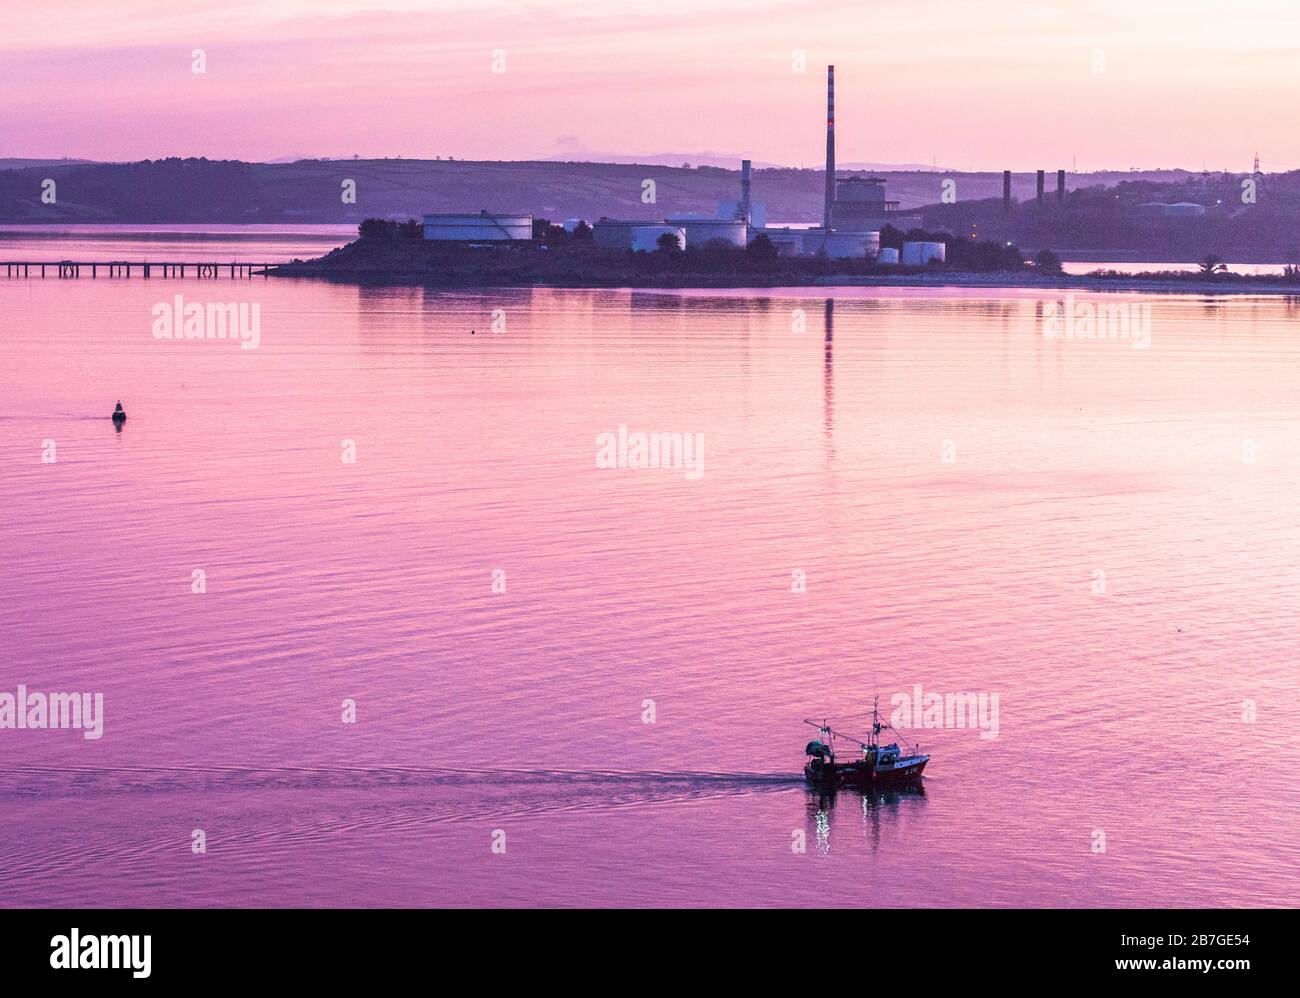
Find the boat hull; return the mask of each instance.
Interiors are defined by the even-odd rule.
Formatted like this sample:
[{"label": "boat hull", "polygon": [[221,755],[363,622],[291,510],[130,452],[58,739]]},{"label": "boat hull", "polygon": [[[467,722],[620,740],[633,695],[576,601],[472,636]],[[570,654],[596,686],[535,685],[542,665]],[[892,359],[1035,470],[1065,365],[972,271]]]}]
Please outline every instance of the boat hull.
[{"label": "boat hull", "polygon": [[836,786],[869,787],[893,786],[920,781],[930,756],[914,756],[887,767],[874,767],[863,761],[851,763],[829,763],[816,767],[810,764],[805,766],[804,773],[807,783],[818,786]]}]

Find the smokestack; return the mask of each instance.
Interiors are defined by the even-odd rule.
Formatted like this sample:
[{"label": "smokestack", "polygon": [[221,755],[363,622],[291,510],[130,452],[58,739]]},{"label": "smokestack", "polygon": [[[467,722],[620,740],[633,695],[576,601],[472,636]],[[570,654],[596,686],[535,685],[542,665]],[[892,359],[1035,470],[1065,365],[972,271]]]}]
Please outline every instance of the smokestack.
[{"label": "smokestack", "polygon": [[832,228],[833,218],[833,207],[835,196],[835,145],[834,122],[834,66],[830,64],[827,68],[827,119],[826,166],[824,216],[824,228],[828,231]]},{"label": "smokestack", "polygon": [[1066,171],[1063,169],[1057,170],[1057,200],[1059,206],[1064,206],[1066,185],[1065,184]]},{"label": "smokestack", "polygon": [[746,159],[742,161],[741,178],[741,194],[740,215],[742,220],[749,226],[751,219],[751,161]]},{"label": "smokestack", "polygon": [[1010,170],[1003,171],[1003,206],[1004,212],[1010,212],[1011,208],[1011,183],[1012,175]]},{"label": "smokestack", "polygon": [[1045,177],[1045,171],[1040,169],[1036,173],[1037,181],[1037,206],[1041,209],[1044,203]]}]

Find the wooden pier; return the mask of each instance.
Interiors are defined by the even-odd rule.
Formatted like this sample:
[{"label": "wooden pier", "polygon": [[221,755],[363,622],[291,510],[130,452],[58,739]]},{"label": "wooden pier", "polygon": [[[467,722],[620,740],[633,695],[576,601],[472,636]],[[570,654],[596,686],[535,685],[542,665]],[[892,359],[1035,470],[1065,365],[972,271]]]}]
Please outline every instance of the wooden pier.
[{"label": "wooden pier", "polygon": [[56,276],[61,279],[72,279],[87,276],[96,280],[102,272],[106,278],[129,278],[134,275],[145,278],[183,278],[188,276],[201,279],[214,279],[226,276],[233,279],[247,279],[259,274],[264,277],[275,264],[240,262],[152,262],[130,261],[80,261],[65,260],[36,262],[0,262],[7,278],[20,278]]}]

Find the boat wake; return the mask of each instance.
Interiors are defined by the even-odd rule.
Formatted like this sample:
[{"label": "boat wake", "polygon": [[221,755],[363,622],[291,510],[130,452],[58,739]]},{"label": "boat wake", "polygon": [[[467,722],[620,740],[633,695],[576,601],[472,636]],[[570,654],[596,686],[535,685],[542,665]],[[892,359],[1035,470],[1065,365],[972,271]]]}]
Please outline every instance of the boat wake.
[{"label": "boat wake", "polygon": [[474,787],[482,790],[499,789],[574,790],[717,791],[739,793],[784,788],[802,784],[798,775],[729,772],[627,771],[512,769],[467,769],[384,767],[120,767],[72,768],[29,767],[0,772],[0,799],[30,797],[39,798],[198,792],[243,793],[274,789],[294,790]]},{"label": "boat wake", "polygon": [[[514,770],[501,769],[465,770],[389,767],[286,767],[62,768],[30,767],[0,772],[0,895],[9,896],[30,884],[73,875],[90,863],[107,864],[128,878],[149,880],[179,847],[188,856],[190,828],[218,828],[221,849],[250,873],[286,869],[316,848],[370,853],[387,847],[426,849],[432,835],[464,836],[464,826],[599,814],[799,789],[803,779],[785,774],[718,772]],[[30,824],[34,813],[45,814],[42,835],[32,836]],[[82,820],[89,809],[96,817],[89,826]],[[309,880],[320,872],[313,867],[302,874]],[[57,800],[54,813],[42,806]]]}]

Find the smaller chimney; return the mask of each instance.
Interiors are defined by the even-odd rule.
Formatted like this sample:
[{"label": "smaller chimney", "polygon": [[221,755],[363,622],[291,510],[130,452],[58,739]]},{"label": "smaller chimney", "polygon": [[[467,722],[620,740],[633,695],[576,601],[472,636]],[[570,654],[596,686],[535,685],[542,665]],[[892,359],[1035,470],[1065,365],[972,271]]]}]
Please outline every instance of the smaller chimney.
[{"label": "smaller chimney", "polygon": [[1010,212],[1011,208],[1011,181],[1012,175],[1010,170],[1005,170],[1003,174],[1003,208],[1004,212]]},{"label": "smaller chimney", "polygon": [[1044,204],[1045,176],[1045,170],[1039,169],[1036,174],[1037,184],[1037,206],[1041,209]]},{"label": "smaller chimney", "polygon": [[746,159],[742,161],[741,176],[741,192],[740,217],[748,226],[751,221],[751,160]]},{"label": "smaller chimney", "polygon": [[1064,206],[1066,186],[1065,182],[1066,172],[1063,168],[1057,171],[1057,197],[1058,205]]}]

